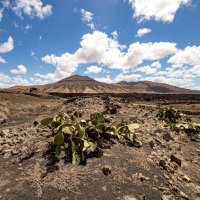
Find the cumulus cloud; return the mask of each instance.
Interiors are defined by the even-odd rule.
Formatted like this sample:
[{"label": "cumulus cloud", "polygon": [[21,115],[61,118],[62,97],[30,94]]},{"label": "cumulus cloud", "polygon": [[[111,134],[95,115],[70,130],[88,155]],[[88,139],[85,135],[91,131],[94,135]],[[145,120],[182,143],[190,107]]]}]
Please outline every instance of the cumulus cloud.
[{"label": "cumulus cloud", "polygon": [[16,85],[28,85],[31,83],[26,79],[22,78],[21,76],[17,76],[11,77],[1,72],[0,73],[0,87],[10,87]]},{"label": "cumulus cloud", "polygon": [[22,18],[24,14],[25,15],[32,17],[36,17],[40,19],[44,19],[46,17],[50,16],[52,13],[52,6],[50,5],[43,5],[43,2],[40,0],[15,0],[13,4],[12,9],[15,13],[17,15]]},{"label": "cumulus cloud", "polygon": [[180,50],[168,60],[168,63],[170,63],[174,64],[178,66],[181,66],[186,64],[191,65],[200,65],[200,46],[189,46],[184,49],[185,50]]},{"label": "cumulus cloud", "polygon": [[101,72],[102,72],[102,68],[101,67],[93,66],[89,66],[91,67],[87,67],[87,71],[84,73],[93,74],[97,74]]},{"label": "cumulus cloud", "polygon": [[145,81],[151,81],[160,83],[164,83],[179,87],[184,88],[194,89],[194,84],[192,79],[183,78],[179,78],[179,77],[174,78],[163,76],[154,76],[150,77],[142,78],[141,81],[143,80],[143,81],[147,80]]},{"label": "cumulus cloud", "polygon": [[113,83],[113,81],[108,74],[106,77],[99,77],[93,78],[97,81],[107,83]]},{"label": "cumulus cloud", "polygon": [[90,12],[83,9],[80,10],[82,17],[82,21],[86,23],[88,27],[90,27],[91,30],[95,30],[95,28],[96,30],[95,25],[93,21],[93,13]]},{"label": "cumulus cloud", "polygon": [[[12,11],[18,16],[19,16],[22,20],[24,15],[28,16],[32,18],[36,17],[42,20],[43,19],[51,15],[52,13],[52,5],[46,4],[48,5],[43,5],[43,4],[42,0],[9,0],[1,0],[2,8],[0,8],[0,23],[3,17],[3,14],[6,9],[10,9]],[[27,29],[30,30],[30,26],[26,26],[25,29],[27,32]],[[13,25],[18,26],[16,23]]]},{"label": "cumulus cloud", "polygon": [[125,81],[129,82],[141,80],[140,79],[143,77],[139,74],[125,74],[122,73],[118,74],[115,78],[115,82]]},{"label": "cumulus cloud", "polygon": [[137,72],[142,72],[146,74],[155,74],[161,66],[162,65],[158,62],[154,62],[150,65],[148,65],[141,67],[138,68],[134,71]]},{"label": "cumulus cloud", "polygon": [[134,13],[133,15],[138,21],[139,22],[147,20],[151,20],[167,22],[173,22],[176,13],[181,7],[182,6],[187,5],[189,4],[191,0],[146,0],[129,0],[129,2],[132,6]]},{"label": "cumulus cloud", "polygon": [[99,31],[95,31],[94,33],[84,35],[81,42],[81,48],[79,48],[75,54],[79,62],[84,63],[90,63],[94,62],[101,63],[113,69],[130,69],[140,64],[145,60],[155,60],[163,58],[169,55],[173,54],[177,51],[175,43],[162,42],[156,43],[141,43],[137,42],[130,45],[127,51],[123,51],[123,45],[120,45],[118,41],[108,37],[108,35],[104,33]]},{"label": "cumulus cloud", "polygon": [[145,71],[146,69],[146,74],[150,75],[146,78],[142,78],[142,80],[148,80],[158,82],[166,83],[177,86],[191,89],[195,89],[196,87],[196,81],[200,76],[200,61],[198,60],[199,54],[198,47],[194,46],[192,47],[186,47],[185,49],[181,50],[180,50],[168,60],[168,64],[173,64],[161,70],[161,66],[155,63],[151,65],[151,68],[154,64],[155,67],[157,65],[159,70],[155,70],[154,73],[148,73],[147,74],[148,70],[153,70],[153,68],[148,69],[144,67],[144,70],[142,67],[140,71]]},{"label": "cumulus cloud", "polygon": [[61,79],[58,78],[58,76],[57,78],[55,73],[49,73],[44,75],[39,73],[37,73],[31,78],[34,79],[34,82],[37,81],[37,83],[42,84],[46,83],[55,82]]},{"label": "cumulus cloud", "polygon": [[137,66],[142,63],[146,60],[152,61],[161,59],[173,54],[177,52],[176,44],[167,42],[145,43],[138,43],[140,42],[132,43],[125,51],[124,45],[122,45],[115,39],[100,31],[93,31],[95,32],[83,35],[82,39],[80,43],[80,48],[72,54],[68,53],[65,53],[59,56],[53,54],[44,56],[42,59],[43,62],[56,66],[55,75],[58,79],[63,78],[70,75],[76,71],[77,67],[81,64],[90,64],[97,63],[106,66],[111,69],[118,69],[123,71],[128,70]]},{"label": "cumulus cloud", "polygon": [[148,66],[141,67],[136,70],[136,71],[145,73],[146,74],[153,74],[158,71],[156,68],[152,68],[151,66],[147,65]]},{"label": "cumulus cloud", "polygon": [[[7,41],[8,42],[1,43],[0,46],[0,52],[1,54],[10,52],[11,51],[14,49],[14,41],[12,37],[10,35]],[[0,57],[0,63],[7,63],[7,62],[4,58]]]},{"label": "cumulus cloud", "polygon": [[14,48],[14,41],[12,37],[10,35],[7,41],[7,42],[0,44],[0,53],[6,53],[12,51]]},{"label": "cumulus cloud", "polygon": [[157,80],[160,76],[161,81],[165,81],[165,82],[170,84],[170,83],[181,87],[185,87],[189,88],[194,89],[195,85],[195,80],[200,77],[200,46],[187,46],[186,48],[182,50],[180,49],[173,55],[169,58],[167,62],[172,66],[168,67],[164,70],[156,72],[154,76],[158,78],[154,80]]},{"label": "cumulus cloud", "polygon": [[125,57],[126,57],[126,61],[124,65],[127,66],[136,66],[143,63],[143,61],[148,60],[150,61],[157,60],[164,58],[177,52],[176,43],[163,42],[159,42],[151,43],[152,42],[146,43],[141,43],[137,42],[130,45],[127,53]]},{"label": "cumulus cloud", "polygon": [[157,62],[154,62],[150,65],[153,67],[157,68],[157,69],[161,68],[161,66],[160,62],[156,61]]},{"label": "cumulus cloud", "polygon": [[68,53],[66,53],[59,56],[57,56],[53,54],[44,56],[42,59],[42,61],[48,64],[51,64],[55,66],[56,68],[55,74],[54,76],[54,80],[57,79],[64,78],[71,75],[74,71],[75,72],[78,66],[78,62],[76,56],[73,55]]},{"label": "cumulus cloud", "polygon": [[[44,56],[42,59],[43,62],[54,65],[56,69],[54,73],[50,73],[46,75],[39,74],[37,78],[47,81],[46,76],[50,82],[51,80],[55,81],[70,75],[75,72],[79,65],[84,64],[97,64],[102,66],[106,66],[110,69],[117,69],[123,71],[113,79],[108,76],[95,79],[104,82],[116,82],[124,80],[128,81],[147,80],[139,74],[142,72],[148,75],[148,80],[154,80],[160,82],[170,83],[177,86],[191,88],[195,86],[194,79],[200,77],[199,48],[198,46],[188,47],[182,50],[176,48],[176,44],[167,42],[143,43],[138,42],[130,44],[127,48],[123,48],[119,41],[109,36],[105,33],[99,31],[95,31],[92,33],[83,35],[80,43],[80,47],[73,53],[65,53],[59,56],[53,54]],[[163,68],[158,60],[169,57],[168,62],[170,66]],[[152,64],[137,68],[137,66],[142,64],[145,61],[153,61]],[[129,72],[132,69],[134,73],[129,75]]]},{"label": "cumulus cloud", "polygon": [[18,65],[16,69],[13,69],[9,71],[13,74],[19,75],[23,75],[26,74],[27,70],[27,68],[26,67],[22,65]]},{"label": "cumulus cloud", "polygon": [[10,76],[3,74],[5,73],[0,72],[0,86],[2,87],[9,83],[10,83],[11,79],[11,77],[8,77]]},{"label": "cumulus cloud", "polygon": [[151,32],[152,30],[149,28],[142,28],[144,29],[139,29],[137,32],[136,37],[141,37]]}]

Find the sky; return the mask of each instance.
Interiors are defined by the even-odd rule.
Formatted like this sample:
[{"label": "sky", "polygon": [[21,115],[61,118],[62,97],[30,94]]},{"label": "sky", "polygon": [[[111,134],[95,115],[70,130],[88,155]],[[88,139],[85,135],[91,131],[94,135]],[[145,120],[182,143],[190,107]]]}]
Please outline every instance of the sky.
[{"label": "sky", "polygon": [[200,89],[200,0],[194,0],[79,0],[0,0],[0,87],[9,87],[15,85],[31,85],[51,83],[75,74],[84,75],[88,76],[102,82],[111,83],[123,81],[150,81],[166,83],[176,86],[192,89]]}]

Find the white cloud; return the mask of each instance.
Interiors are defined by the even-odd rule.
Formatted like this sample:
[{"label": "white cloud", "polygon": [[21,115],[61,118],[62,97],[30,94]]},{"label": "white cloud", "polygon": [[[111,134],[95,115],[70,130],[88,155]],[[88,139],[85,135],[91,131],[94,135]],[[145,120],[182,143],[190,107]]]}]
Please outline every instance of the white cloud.
[{"label": "white cloud", "polygon": [[7,62],[4,58],[0,57],[0,63],[7,63]]},{"label": "white cloud", "polygon": [[170,68],[166,68],[166,70],[162,72],[164,73],[165,71],[165,75],[169,77],[175,78],[176,77],[189,78],[194,79],[192,78],[200,77],[200,65],[195,65],[193,66],[189,66],[191,67],[185,66],[183,67],[178,69],[169,67]]},{"label": "white cloud", "polygon": [[[0,52],[1,54],[9,52],[13,50],[14,48],[14,41],[12,37],[10,35],[7,41],[8,42],[2,43],[0,45]],[[0,57],[0,63],[7,63],[7,62],[4,58]]]},{"label": "white cloud", "polygon": [[97,74],[101,72],[102,72],[102,68],[101,67],[93,66],[89,66],[91,67],[87,67],[87,71],[84,73],[90,73],[88,74],[94,73],[92,74]]},{"label": "white cloud", "polygon": [[[196,81],[196,80],[200,78],[200,64],[197,65],[189,66],[188,65],[184,65],[177,67],[172,66],[164,68],[163,70],[158,70],[151,74],[152,73],[145,73],[152,76],[150,76],[145,78],[141,78],[141,80],[147,80],[157,82],[166,83],[172,85],[173,85],[184,88],[193,89],[197,88]],[[151,67],[153,65],[152,63]],[[157,68],[158,69],[161,67]]]},{"label": "white cloud", "polygon": [[112,62],[116,59],[112,57],[121,54],[118,42],[108,37],[108,35],[104,33],[99,31],[95,31],[95,32],[91,34],[87,34],[83,35],[82,40],[80,43],[81,44],[81,48],[79,48],[75,54],[79,61],[84,62],[82,63],[93,62],[102,63],[100,62],[107,63],[109,66],[108,62]]},{"label": "white cloud", "polygon": [[115,82],[125,81],[129,82],[141,80],[139,79],[143,77],[139,74],[135,74],[127,75],[129,74],[126,75],[122,73],[120,74],[118,74],[115,78]]},{"label": "white cloud", "polygon": [[153,67],[157,68],[157,69],[161,68],[161,66],[160,62],[156,61],[158,62],[154,62],[150,65]]},{"label": "white cloud", "polygon": [[7,42],[0,44],[0,53],[6,53],[13,50],[14,48],[14,41],[12,37],[10,35],[7,41]]},{"label": "white cloud", "polygon": [[121,70],[130,69],[140,64],[145,60],[155,60],[160,59],[173,54],[177,51],[175,43],[162,42],[156,43],[139,43],[139,42],[131,44],[126,52],[122,51],[122,45],[119,44],[119,42],[108,37],[108,35],[104,33],[99,31],[95,31],[94,33],[84,35],[81,42],[81,48],[79,48],[75,54],[79,62],[86,63],[90,63],[94,62],[101,63],[113,69],[123,69]]},{"label": "white cloud", "polygon": [[112,32],[111,35],[112,35],[114,40],[117,40],[118,38],[118,32],[116,31]]},{"label": "white cloud", "polygon": [[139,22],[147,20],[151,20],[167,22],[173,22],[176,13],[180,8],[181,6],[188,5],[190,2],[190,0],[129,0],[129,2],[132,6],[134,12],[133,16],[138,19]]},{"label": "white cloud", "polygon": [[12,77],[11,82],[12,85],[30,85],[30,82],[26,79],[25,79],[20,76],[14,76],[16,77]]},{"label": "white cloud", "polygon": [[150,43],[134,43],[129,46],[125,52],[124,45],[119,44],[118,40],[111,38],[105,33],[99,31],[95,31],[92,33],[83,35],[82,39],[80,43],[81,47],[73,54],[67,53],[62,54],[61,56],[57,56],[53,54],[44,56],[42,59],[43,62],[54,65],[56,68],[55,73],[55,77],[59,78],[63,78],[70,75],[76,71],[77,67],[81,64],[90,64],[97,63],[106,66],[111,69],[119,69],[123,71],[128,70],[137,66],[142,63],[146,60],[152,61],[161,59],[173,54],[177,52],[176,44],[167,42]]},{"label": "white cloud", "polygon": [[39,40],[42,40],[42,36],[40,34],[39,36]]},{"label": "white cloud", "polygon": [[11,78],[12,77],[8,77],[10,76],[3,74],[5,73],[0,72],[0,87],[6,87],[9,82],[10,84]]},{"label": "white cloud", "polygon": [[162,76],[152,76],[154,77],[150,77],[142,78],[141,81],[143,80],[144,82],[144,80],[156,82],[160,83],[164,83],[179,87],[184,88],[188,88],[193,89],[194,85],[193,81],[192,79],[182,78],[177,77],[175,78],[168,77]]},{"label": "white cloud", "polygon": [[10,87],[16,85],[28,85],[31,83],[26,79],[22,78],[21,76],[17,76],[11,77],[1,72],[0,73],[0,87]]},{"label": "white cloud", "polygon": [[147,43],[141,43],[137,42],[130,45],[127,53],[125,56],[126,60],[124,64],[124,66],[136,66],[143,63],[143,61],[148,60],[158,60],[174,54],[177,50],[176,45],[175,43],[164,42],[160,42],[152,43],[151,42]]},{"label": "white cloud", "polygon": [[93,78],[97,81],[107,83],[113,83],[113,81],[108,74],[106,77],[99,77]]},{"label": "white cloud", "polygon": [[147,66],[141,67],[134,71],[142,72],[146,74],[153,74],[158,71],[157,69],[152,67],[148,65]]},{"label": "white cloud", "polygon": [[151,32],[151,29],[149,28],[142,28],[144,29],[139,29],[137,32],[136,37],[141,37]]},{"label": "white cloud", "polygon": [[90,12],[83,9],[80,10],[82,17],[82,21],[86,23],[88,27],[90,27],[91,30],[95,30],[95,28],[96,30],[95,25],[93,21],[93,13]]},{"label": "white cloud", "polygon": [[146,74],[155,74],[157,72],[160,67],[161,69],[161,64],[158,62],[154,62],[150,65],[149,65],[137,68],[135,71],[136,72],[142,72]]},{"label": "white cloud", "polygon": [[13,69],[9,71],[13,74],[19,75],[23,75],[26,74],[27,70],[27,68],[26,67],[22,65],[18,65],[16,69]]},{"label": "white cloud", "polygon": [[65,78],[65,77],[69,76],[74,72],[75,72],[78,66],[78,62],[76,57],[74,55],[67,53],[57,56],[53,54],[44,56],[42,59],[42,61],[48,64],[51,64],[55,66],[56,68],[56,70],[54,74],[54,80],[57,79]]},{"label": "white cloud", "polygon": [[82,20],[85,22],[91,22],[93,19],[93,13],[90,12],[83,9],[80,10],[80,11],[82,15]]},{"label": "white cloud", "polygon": [[138,81],[143,77],[139,74],[134,74],[126,75],[122,73],[118,74],[114,79],[111,79],[110,75],[108,75],[104,77],[99,77],[93,78],[96,80],[100,82],[109,83],[116,83],[122,81],[132,82],[133,81]]},{"label": "white cloud", "polygon": [[90,29],[94,31],[96,28],[95,29],[95,25],[92,21],[92,23],[88,23],[87,25]]},{"label": "white cloud", "polygon": [[194,88],[196,84],[195,81],[197,80],[195,79],[200,77],[200,46],[187,46],[186,48],[182,50],[180,49],[172,56],[168,59],[168,63],[172,64],[171,66],[162,71],[159,71],[154,74],[154,76],[159,76],[156,78],[160,77],[166,82],[170,84],[170,83],[181,87],[185,87],[189,88],[194,89]]},{"label": "white cloud", "polygon": [[46,17],[50,16],[52,13],[52,6],[50,5],[43,5],[43,2],[40,0],[15,0],[14,5],[13,3],[12,9],[15,13],[17,15],[22,18],[24,16],[22,15],[27,15],[33,18],[34,17],[38,17],[40,19],[44,19]]},{"label": "white cloud", "polygon": [[171,63],[179,66],[186,65],[200,65],[200,46],[189,46],[184,49],[185,50],[180,50],[168,60],[168,63]]},{"label": "white cloud", "polygon": [[34,85],[36,81],[38,84],[44,84],[59,81],[57,80],[61,80],[53,73],[49,73],[44,75],[39,73],[37,73],[31,78],[33,82],[34,79]]}]

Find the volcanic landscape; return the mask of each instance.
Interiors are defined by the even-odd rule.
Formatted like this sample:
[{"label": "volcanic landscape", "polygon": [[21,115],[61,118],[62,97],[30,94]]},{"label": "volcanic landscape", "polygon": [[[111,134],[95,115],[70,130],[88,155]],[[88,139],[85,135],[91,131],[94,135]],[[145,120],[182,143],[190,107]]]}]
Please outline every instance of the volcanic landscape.
[{"label": "volcanic landscape", "polygon": [[[102,83],[85,76],[75,75],[51,84],[28,86],[16,86],[0,90],[0,199],[5,200],[35,200],[39,199],[46,200],[54,199],[67,200],[79,199],[98,200],[106,199],[111,200],[160,200],[187,199],[196,200],[200,199],[200,140],[199,136],[200,112],[200,91],[184,89],[165,84],[146,81],[136,82],[121,82],[113,84]],[[70,136],[65,136],[65,143],[69,142],[68,138],[77,130],[77,123],[82,123],[89,142],[93,142],[102,148],[103,155],[99,157],[86,154],[87,162],[82,163],[78,161],[79,149],[73,151],[77,162],[73,164],[64,150],[60,155],[56,154],[54,137],[59,129],[52,128],[49,123],[45,126],[41,124],[42,119],[54,117],[60,113],[66,113],[62,116],[71,116],[69,125],[73,121],[72,117],[76,117],[76,125],[70,127]],[[135,140],[130,143],[122,142],[119,135],[115,135],[115,131],[106,132],[105,127],[117,127],[122,122],[127,125],[134,124],[139,142]],[[184,131],[177,131],[176,121],[172,124],[158,115],[162,108],[180,112],[179,120],[184,124]],[[104,129],[95,126],[90,116],[96,112],[98,116],[104,116]],[[94,138],[90,137],[92,127],[101,140],[102,144],[96,143]],[[195,130],[186,127],[187,123],[195,126]],[[60,148],[65,148],[63,143]],[[102,136],[105,132],[106,137]]]}]

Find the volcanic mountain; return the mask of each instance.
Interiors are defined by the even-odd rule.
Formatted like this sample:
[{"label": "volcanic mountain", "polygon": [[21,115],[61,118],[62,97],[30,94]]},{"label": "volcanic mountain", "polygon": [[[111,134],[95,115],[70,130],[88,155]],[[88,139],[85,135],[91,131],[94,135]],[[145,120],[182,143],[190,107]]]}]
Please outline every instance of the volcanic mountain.
[{"label": "volcanic mountain", "polygon": [[86,76],[74,75],[69,77],[68,77],[57,82],[50,84],[43,85],[23,86],[15,86],[10,88],[11,90],[15,90],[28,91],[32,88],[39,89],[37,90],[49,93],[136,93],[155,93],[188,94],[200,94],[200,91],[185,89],[162,83],[158,83],[147,81],[131,82],[121,81],[123,82],[109,84],[100,82]]}]

